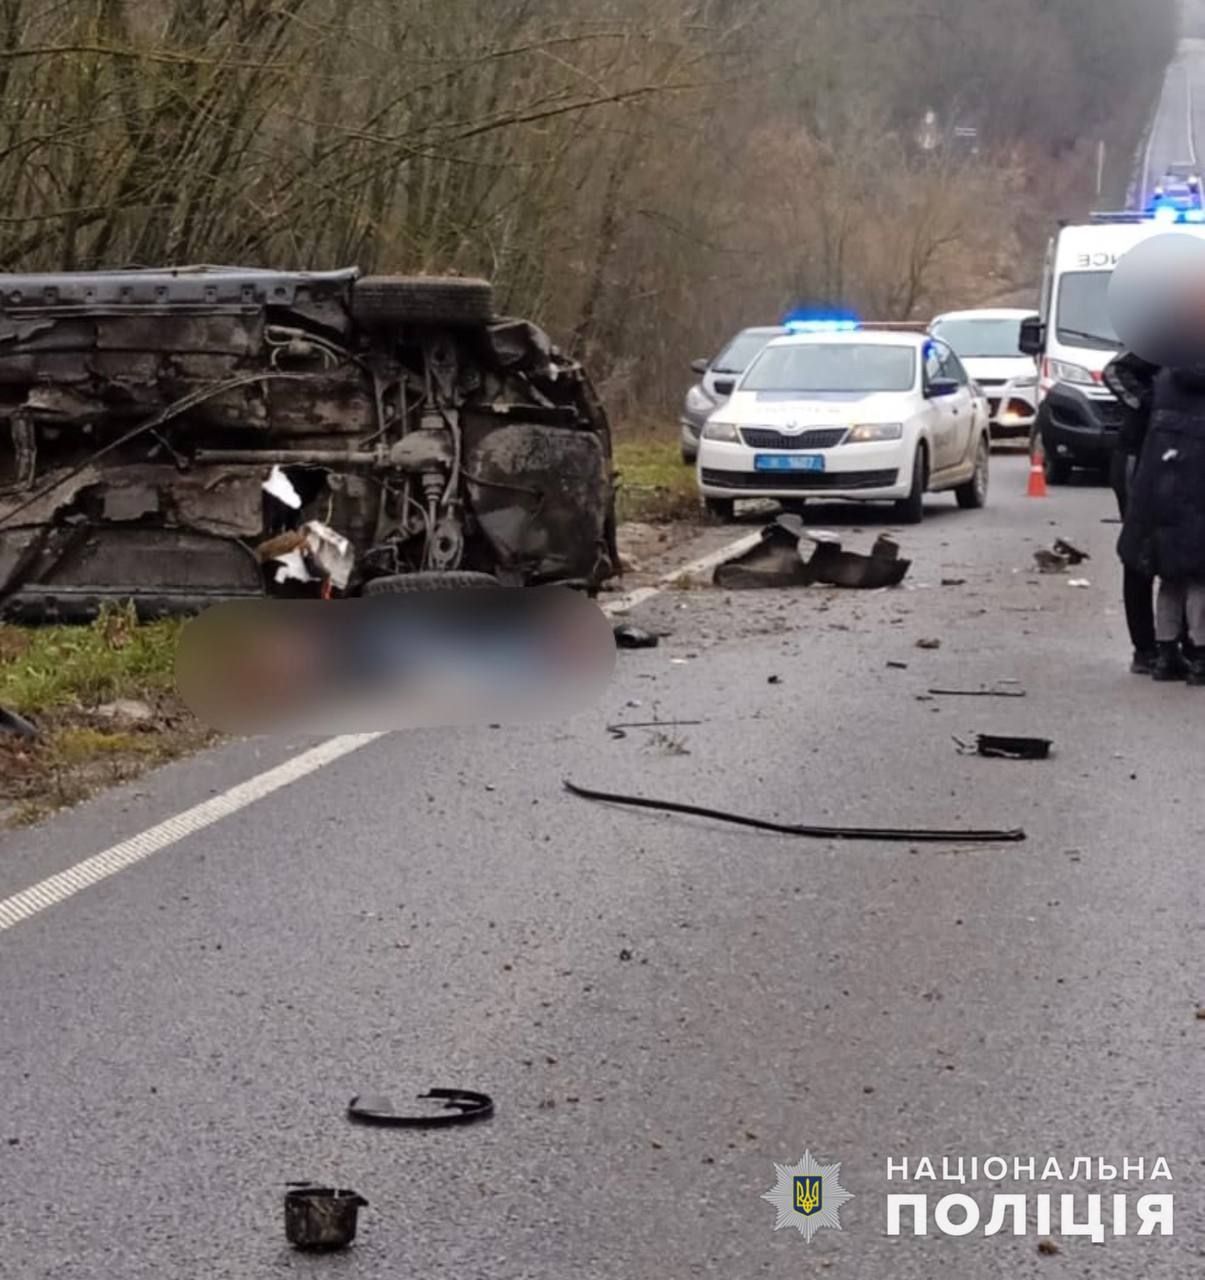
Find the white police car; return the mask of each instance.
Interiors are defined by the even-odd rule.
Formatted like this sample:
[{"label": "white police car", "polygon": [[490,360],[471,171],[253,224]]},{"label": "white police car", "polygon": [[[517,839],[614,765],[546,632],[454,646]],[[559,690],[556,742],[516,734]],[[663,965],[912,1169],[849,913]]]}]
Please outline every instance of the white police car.
[{"label": "white police car", "polygon": [[731,518],[737,498],[777,499],[791,504],[813,499],[892,502],[904,523],[921,522],[926,492],[952,491],[963,509],[983,508],[987,499],[990,460],[988,404],[950,348],[941,340],[922,333],[864,328],[854,320],[797,322],[788,326],[791,333],[770,343],[743,375],[729,401],[706,422],[700,443],[697,477],[705,505],[714,516]]}]

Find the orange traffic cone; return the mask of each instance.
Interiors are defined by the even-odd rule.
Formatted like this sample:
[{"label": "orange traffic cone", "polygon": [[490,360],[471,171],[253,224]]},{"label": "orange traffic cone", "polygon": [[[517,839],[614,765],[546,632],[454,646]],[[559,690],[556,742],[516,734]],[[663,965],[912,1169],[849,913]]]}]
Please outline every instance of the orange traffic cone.
[{"label": "orange traffic cone", "polygon": [[1040,441],[1031,455],[1031,465],[1028,486],[1028,498],[1044,498],[1048,496],[1043,448]]}]

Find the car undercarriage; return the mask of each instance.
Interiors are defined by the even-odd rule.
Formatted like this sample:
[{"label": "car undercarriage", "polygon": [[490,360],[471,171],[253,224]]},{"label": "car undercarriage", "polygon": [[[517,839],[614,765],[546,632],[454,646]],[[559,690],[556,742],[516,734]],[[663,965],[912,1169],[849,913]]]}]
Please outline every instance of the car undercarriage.
[{"label": "car undercarriage", "polygon": [[585,371],[527,321],[496,317],[489,283],[455,277],[361,277],[356,269],[312,274],[197,266],[193,268],[0,277],[0,618],[31,623],[88,621],[108,602],[132,600],[143,618],[195,612],[211,603],[252,596],[331,596],[427,589],[482,574],[515,586],[561,583],[595,592],[617,566],[610,427]]}]

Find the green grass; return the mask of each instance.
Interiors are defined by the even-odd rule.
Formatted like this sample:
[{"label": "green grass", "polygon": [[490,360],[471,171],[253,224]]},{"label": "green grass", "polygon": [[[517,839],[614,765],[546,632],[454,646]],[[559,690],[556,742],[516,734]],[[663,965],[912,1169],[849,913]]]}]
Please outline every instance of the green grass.
[{"label": "green grass", "polygon": [[52,627],[27,629],[0,625],[0,705],[29,715],[66,708],[87,707],[122,698],[147,698],[173,689],[176,646],[182,623],[173,621],[140,626],[129,610],[109,610],[90,627]]},{"label": "green grass", "polygon": [[678,439],[665,440],[646,435],[617,441],[615,445],[615,462],[619,477],[618,509],[620,521],[651,521],[700,520],[701,512],[693,467],[683,463]]}]

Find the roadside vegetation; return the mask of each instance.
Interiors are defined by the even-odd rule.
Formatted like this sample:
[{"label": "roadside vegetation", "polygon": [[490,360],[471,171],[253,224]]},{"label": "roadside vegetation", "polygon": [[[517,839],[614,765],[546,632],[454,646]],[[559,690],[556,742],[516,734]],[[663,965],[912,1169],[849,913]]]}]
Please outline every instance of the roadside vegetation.
[{"label": "roadside vegetation", "polygon": [[[1121,200],[1176,32],[1176,0],[622,0],[215,0],[82,0],[69,4],[0,0],[0,173],[7,198],[0,233],[2,271],[206,261],[376,271],[485,273],[511,312],[537,318],[592,368],[616,421],[669,417],[694,359],[746,324],[774,321],[794,302],[840,302],[887,320],[922,316],[1032,283],[1039,240],[1057,217],[1082,212],[1096,197],[1098,143],[1107,142],[1106,199]],[[931,150],[920,136],[927,111],[936,118]]]},{"label": "roadside vegetation", "polygon": [[0,733],[0,826],[36,820],[51,810],[78,802],[97,788],[135,777],[146,769],[206,743],[214,736],[196,723],[174,694],[175,649],[181,623],[138,624],[131,611],[111,608],[92,627],[54,627],[31,629],[0,625],[0,706],[29,720],[40,732],[36,740]]}]

